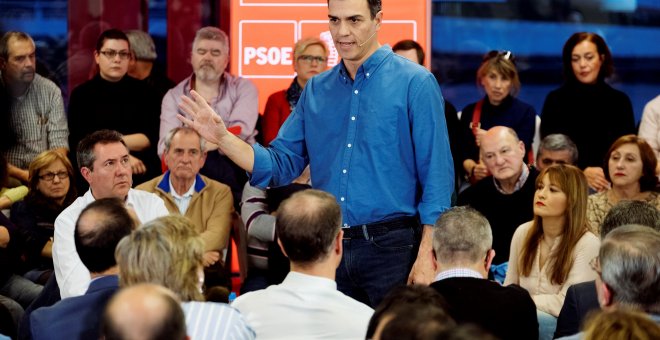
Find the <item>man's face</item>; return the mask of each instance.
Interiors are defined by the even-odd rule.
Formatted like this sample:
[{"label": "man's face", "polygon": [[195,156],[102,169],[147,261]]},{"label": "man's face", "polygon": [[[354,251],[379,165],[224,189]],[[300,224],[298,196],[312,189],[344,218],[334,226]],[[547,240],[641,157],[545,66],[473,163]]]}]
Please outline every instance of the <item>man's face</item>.
[{"label": "man's face", "polygon": [[200,138],[196,133],[180,131],[173,136],[170,147],[165,156],[165,160],[173,178],[184,180],[194,178],[203,166],[207,155],[201,151],[200,144]]},{"label": "man's face", "polygon": [[130,52],[128,43],[126,40],[116,39],[106,39],[100,51],[95,51],[95,60],[99,67],[101,77],[106,80],[112,82],[116,82],[122,79],[128,71],[128,67],[130,56]]},{"label": "man's face", "polygon": [[94,150],[95,160],[93,164],[93,170],[85,167],[80,170],[82,174],[89,184],[95,199],[114,197],[125,199],[132,184],[132,173],[129,158],[128,149],[121,143],[117,142],[108,144],[96,144]]},{"label": "man's face", "polygon": [[215,81],[219,80],[226,68],[228,63],[229,57],[222,43],[215,40],[201,39],[194,44],[191,56],[191,62],[196,79],[206,81]]},{"label": "man's face", "polygon": [[536,164],[539,171],[556,164],[572,164],[572,159],[571,152],[568,150],[551,151],[541,148]]},{"label": "man's face", "polygon": [[335,46],[341,58],[345,61],[361,63],[374,51],[378,48],[377,33],[380,27],[382,20],[382,12],[379,12],[372,20],[367,0],[330,0],[328,5],[329,13],[329,27],[333,40]]},{"label": "man's face", "polygon": [[481,146],[481,154],[484,162],[487,168],[494,178],[500,181],[515,180],[521,175],[524,152],[524,144],[520,141],[516,141],[514,137],[506,132],[501,134],[493,135],[486,134],[482,139]]},{"label": "man's face", "polygon": [[8,40],[8,56],[7,60],[0,58],[0,69],[2,72],[3,77],[10,85],[28,85],[34,80],[36,66],[35,59],[35,46],[31,40],[19,40],[14,37]]}]

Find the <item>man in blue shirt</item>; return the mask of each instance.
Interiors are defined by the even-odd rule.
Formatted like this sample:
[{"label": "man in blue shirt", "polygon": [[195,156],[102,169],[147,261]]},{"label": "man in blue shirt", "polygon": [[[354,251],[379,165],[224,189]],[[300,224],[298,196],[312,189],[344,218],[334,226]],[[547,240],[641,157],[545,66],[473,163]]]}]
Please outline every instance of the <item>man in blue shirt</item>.
[{"label": "man in blue shirt", "polygon": [[[226,155],[251,174],[251,185],[263,187],[287,184],[297,177],[309,162],[314,187],[331,193],[337,198],[342,211],[344,234],[344,256],[337,273],[338,290],[374,307],[392,287],[406,282],[429,283],[433,280],[432,251],[432,226],[440,214],[449,207],[454,175],[444,115],[444,102],[435,78],[424,68],[394,54],[389,46],[380,46],[376,37],[382,22],[381,0],[330,0],[328,4],[330,33],[343,61],[332,69],[309,80],[297,105],[268,149],[258,145],[250,146],[229,133],[201,96],[191,91],[194,100],[185,97],[180,107],[194,119],[178,116],[212,143],[216,143]],[[425,226],[420,233],[419,220]]]}]

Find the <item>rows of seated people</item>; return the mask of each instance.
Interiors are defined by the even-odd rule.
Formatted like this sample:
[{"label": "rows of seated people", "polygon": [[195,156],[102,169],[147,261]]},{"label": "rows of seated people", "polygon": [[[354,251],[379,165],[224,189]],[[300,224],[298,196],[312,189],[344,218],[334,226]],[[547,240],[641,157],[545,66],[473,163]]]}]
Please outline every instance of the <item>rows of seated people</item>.
[{"label": "rows of seated people", "polygon": [[[613,71],[612,56],[602,37],[592,33],[576,33],[567,40],[563,52],[565,84],[548,94],[537,131],[538,116],[531,106],[514,97],[520,88],[514,55],[508,51],[487,53],[477,72],[477,82],[487,94],[457,114],[451,103],[445,103],[445,115],[455,172],[457,206],[443,213],[433,227],[433,278],[430,290],[418,287],[391,291],[383,300],[358,298],[342,288],[346,276],[336,279],[346,237],[338,198],[313,188],[314,173],[308,168],[287,186],[264,188],[251,185],[241,164],[236,164],[217,145],[201,137],[199,128],[183,121],[196,118],[185,107],[192,90],[212,109],[226,129],[247,143],[269,145],[296,106],[309,79],[327,69],[328,49],[322,39],[301,39],[294,48],[295,77],[288,89],[270,95],[263,115],[259,117],[257,89],[249,80],[227,73],[229,39],[220,29],[206,26],[197,32],[191,49],[192,74],[177,85],[157,71],[154,42],[145,32],[110,29],[100,34],[94,54],[99,73],[72,91],[66,112],[59,87],[35,72],[35,44],[27,33],[9,32],[0,39],[3,120],[0,206],[8,216],[0,215],[0,313],[0,333],[19,338],[86,338],[132,331],[150,321],[128,322],[166,310],[177,316],[178,308],[162,308],[120,321],[116,309],[137,309],[137,300],[113,294],[132,286],[180,306],[190,338],[416,338],[486,337],[488,333],[498,338],[548,338],[578,334],[588,311],[600,308],[608,313],[592,318],[591,325],[614,315],[612,330],[629,318],[638,318],[627,327],[642,327],[647,317],[654,321],[643,330],[653,338],[660,320],[658,217],[658,163],[660,126],[655,124],[660,96],[646,106],[638,137],[629,97],[605,83]],[[244,225],[248,273],[241,287],[232,287],[226,254],[232,225]],[[416,63],[423,63],[424,53],[415,41],[403,41],[392,50]],[[231,289],[242,294],[231,306],[204,301],[226,301]],[[603,330],[585,323],[585,337]],[[535,153],[532,146],[536,132],[543,138]],[[138,284],[156,283],[172,291]],[[462,324],[476,324],[479,328],[462,328]],[[645,227],[616,227],[636,223]]]}]

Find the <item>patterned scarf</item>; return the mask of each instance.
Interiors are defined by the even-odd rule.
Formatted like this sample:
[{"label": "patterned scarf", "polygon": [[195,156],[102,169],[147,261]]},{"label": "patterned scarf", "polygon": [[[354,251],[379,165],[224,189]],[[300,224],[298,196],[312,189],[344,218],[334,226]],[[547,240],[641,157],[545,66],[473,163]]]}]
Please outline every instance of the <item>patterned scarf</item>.
[{"label": "patterned scarf", "polygon": [[295,108],[303,90],[303,88],[299,85],[297,81],[297,77],[295,77],[292,83],[288,89],[287,88],[286,95],[287,101],[289,102],[291,111]]}]

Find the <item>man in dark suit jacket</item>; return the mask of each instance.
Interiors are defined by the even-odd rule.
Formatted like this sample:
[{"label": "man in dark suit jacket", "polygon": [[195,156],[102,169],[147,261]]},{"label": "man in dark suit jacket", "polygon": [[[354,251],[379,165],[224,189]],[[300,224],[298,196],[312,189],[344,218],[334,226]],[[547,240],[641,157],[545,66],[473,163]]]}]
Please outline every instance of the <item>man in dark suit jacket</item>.
[{"label": "man in dark suit jacket", "polygon": [[474,323],[501,339],[538,339],[538,326],[535,304],[526,290],[516,285],[503,287],[499,283],[486,280],[495,252],[492,248],[493,236],[488,220],[477,211],[469,207],[455,207],[443,213],[435,224],[433,243],[437,276],[431,286],[445,298],[449,306],[448,312],[458,324]]},{"label": "man in dark suit jacket", "polygon": [[86,207],[82,212],[76,224],[75,235],[75,242],[77,251],[84,265],[89,269],[92,279],[89,287],[85,295],[65,299],[52,306],[35,310],[30,317],[32,339],[36,340],[43,339],[93,339],[98,338],[99,330],[99,323],[106,304],[118,288],[118,270],[114,255],[115,247],[123,237],[130,234],[134,228],[135,224],[121,200],[114,198],[98,199]]}]

